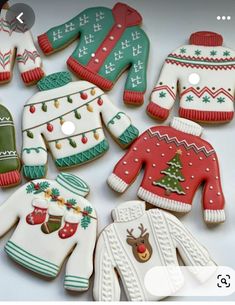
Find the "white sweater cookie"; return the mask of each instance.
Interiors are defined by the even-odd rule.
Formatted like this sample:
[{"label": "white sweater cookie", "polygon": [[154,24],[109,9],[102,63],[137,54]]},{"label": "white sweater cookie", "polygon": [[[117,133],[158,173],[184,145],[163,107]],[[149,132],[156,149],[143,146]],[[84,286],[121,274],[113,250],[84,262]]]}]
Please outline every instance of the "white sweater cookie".
[{"label": "white sweater cookie", "polygon": [[64,286],[67,290],[81,291],[89,289],[89,279],[93,271],[93,253],[96,240],[97,220],[95,211],[91,204],[84,197],[89,191],[87,184],[75,175],[70,174],[60,173],[55,180],[35,180],[23,186],[19,189],[4,203],[0,207],[0,237],[2,236],[19,221],[13,234],[5,246],[6,253],[15,261],[26,268],[43,276],[51,278],[55,278],[60,271],[65,259],[69,256],[66,266]]},{"label": "white sweater cookie", "polygon": [[[126,294],[128,300],[135,301],[154,301],[173,294],[183,286],[184,280],[177,258],[177,250],[188,269],[200,282],[204,282],[214,273],[216,268],[206,249],[199,244],[196,240],[176,217],[159,209],[146,210],[144,201],[130,201],[120,204],[112,213],[114,222],[105,228],[100,234],[96,248],[95,261],[95,277],[93,294],[96,301],[120,301],[120,289],[117,272],[123,284]],[[161,282],[160,296],[153,295],[151,287],[147,285],[147,277],[151,273],[156,284]],[[164,268],[164,279],[161,275]],[[162,267],[161,269],[155,267]]]},{"label": "white sweater cookie", "polygon": [[181,46],[168,55],[166,59],[156,85],[153,90],[151,96],[151,100],[147,108],[148,114],[152,117],[161,120],[167,119],[168,115],[176,100],[177,92],[179,93],[180,104],[179,113],[181,117],[196,121],[211,123],[223,123],[232,120],[234,113],[235,72],[235,51],[223,46],[222,47],[223,40],[222,36],[216,33],[210,32],[196,32],[191,35],[190,40],[190,44]]},{"label": "white sweater cookie", "polygon": [[23,140],[22,159],[24,164],[23,169],[25,177],[32,179],[42,178],[46,176],[47,151],[48,147],[54,159],[58,169],[67,168],[80,165],[93,160],[101,156],[108,150],[109,146],[105,137],[102,122],[120,146],[125,147],[131,144],[138,135],[138,129],[133,126],[128,116],[112,104],[107,95],[100,89],[93,84],[85,81],[81,81],[71,82],[71,75],[67,72],[53,73],[39,81],[38,86],[40,91],[31,98],[24,107],[23,120]]}]

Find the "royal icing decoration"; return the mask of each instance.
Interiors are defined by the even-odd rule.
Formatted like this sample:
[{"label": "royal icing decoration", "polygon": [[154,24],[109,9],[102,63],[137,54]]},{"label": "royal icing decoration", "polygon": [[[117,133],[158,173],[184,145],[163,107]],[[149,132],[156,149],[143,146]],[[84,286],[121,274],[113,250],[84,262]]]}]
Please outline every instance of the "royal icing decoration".
[{"label": "royal icing decoration", "polygon": [[[41,178],[45,176],[46,170],[47,155],[46,142],[49,146],[56,165],[60,169],[82,164],[97,158],[105,153],[108,149],[108,144],[103,132],[102,121],[115,139],[123,147],[128,146],[138,135],[138,130],[132,125],[130,120],[125,113],[118,110],[110,101],[103,91],[94,85],[85,81],[71,82],[71,76],[67,71],[50,75],[42,79],[38,84],[40,92],[33,96],[27,103],[24,108],[23,123],[23,142],[22,159],[24,164],[23,169],[24,175],[30,179]],[[63,132],[67,124],[72,125],[73,129],[72,133]]]},{"label": "royal icing decoration", "polygon": [[[169,55],[166,59],[164,64],[158,81],[152,92],[149,104],[147,110],[150,116],[160,120],[165,120],[168,116],[171,109],[176,99],[176,93],[179,92],[180,103],[179,116],[196,121],[203,122],[210,122],[223,123],[232,120],[234,113],[234,84],[233,80],[235,75],[235,52],[222,46],[223,40],[222,36],[216,33],[210,32],[196,32],[191,35],[189,45],[181,46]],[[221,79],[218,85],[218,78]]]},{"label": "royal icing decoration", "polygon": [[[117,3],[112,9],[101,7],[96,7],[87,9],[75,17],[72,22],[67,22],[61,25],[54,27],[38,37],[38,41],[42,51],[46,54],[50,54],[55,52],[67,45],[73,40],[80,36],[78,44],[75,50],[68,60],[67,63],[71,71],[81,78],[92,82],[104,90],[110,90],[122,72],[130,64],[130,69],[124,92],[124,101],[130,104],[139,105],[143,103],[144,99],[144,93],[146,89],[146,77],[147,63],[149,51],[149,40],[145,33],[140,27],[142,21],[142,17],[136,10],[125,4],[121,3]],[[97,15],[103,16],[97,21]]]},{"label": "royal icing decoration", "polygon": [[[120,285],[118,279],[120,279],[125,290],[126,296],[129,301],[156,301],[175,293],[184,285],[184,278],[179,266],[177,254],[181,257],[187,269],[201,282],[205,282],[216,270],[216,266],[207,251],[192,235],[175,216],[156,208],[146,210],[144,201],[130,201],[119,204],[117,208],[112,211],[114,222],[106,227],[101,233],[98,239],[95,256],[95,275],[93,293],[95,301],[120,301]],[[155,296],[151,288],[156,285],[151,285],[153,280],[161,283],[156,290],[158,292]],[[146,280],[150,272],[152,276],[149,282]]]},{"label": "royal icing decoration", "polygon": [[[44,76],[44,72],[41,68],[42,62],[39,54],[35,47],[30,31],[27,30],[25,24],[21,24],[16,20],[9,21],[6,17],[7,11],[6,9],[1,9],[0,20],[0,38],[2,42],[4,42],[0,48],[0,83],[5,83],[11,80],[12,76],[12,71],[14,64],[15,58],[23,81],[26,85],[30,85],[35,83],[39,80]],[[16,57],[15,55],[14,49],[16,49]]]},{"label": "royal icing decoration", "polygon": [[127,188],[135,179],[143,165],[146,164],[144,177],[138,192],[138,196],[142,199],[156,206],[178,212],[186,212],[190,211],[194,195],[199,185],[204,183],[203,201],[204,217],[206,222],[222,222],[225,220],[224,205],[224,199],[220,179],[219,165],[215,151],[209,143],[199,137],[201,135],[202,129],[198,124],[182,118],[174,118],[171,127],[166,126],[154,127],[150,128],[141,135],[125,155],[117,164],[108,180],[108,184],[117,192],[124,192]]},{"label": "royal icing decoration", "polygon": [[[55,180],[35,180],[23,186],[19,189],[4,203],[0,207],[0,215],[4,216],[1,223],[0,236],[4,235],[15,223],[15,220],[19,217],[20,219],[12,236],[5,246],[5,251],[12,259],[26,268],[43,276],[53,278],[57,276],[66,257],[70,255],[67,262],[64,287],[70,290],[80,291],[87,290],[89,286],[89,279],[92,273],[93,265],[92,258],[96,239],[97,221],[96,214],[93,207],[84,197],[89,192],[89,188],[86,183],[76,176],[71,174],[60,173]],[[78,259],[82,265],[77,265]]]},{"label": "royal icing decoration", "polygon": [[11,115],[7,108],[0,104],[0,187],[8,187],[13,186],[19,184],[21,180],[20,169],[20,160],[16,150],[16,145],[15,132],[14,123]]}]

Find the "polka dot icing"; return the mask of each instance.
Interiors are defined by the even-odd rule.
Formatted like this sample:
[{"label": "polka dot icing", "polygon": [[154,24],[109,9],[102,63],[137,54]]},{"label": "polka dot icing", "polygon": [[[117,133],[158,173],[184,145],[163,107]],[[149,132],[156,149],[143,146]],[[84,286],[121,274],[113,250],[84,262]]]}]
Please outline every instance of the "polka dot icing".
[{"label": "polka dot icing", "polygon": [[140,159],[136,158],[135,157],[134,162],[138,162],[139,160]]},{"label": "polka dot icing", "polygon": [[126,171],[124,172],[126,176],[127,175],[129,174],[129,171]]}]

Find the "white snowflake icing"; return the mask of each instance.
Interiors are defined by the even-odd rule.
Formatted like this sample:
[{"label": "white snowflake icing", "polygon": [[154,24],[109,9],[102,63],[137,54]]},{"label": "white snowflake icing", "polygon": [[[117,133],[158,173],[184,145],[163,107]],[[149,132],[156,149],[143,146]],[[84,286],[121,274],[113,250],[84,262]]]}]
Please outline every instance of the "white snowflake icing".
[{"label": "white snowflake icing", "polygon": [[130,47],[130,41],[126,39],[126,41],[125,39],[122,43],[121,41],[121,46],[122,50],[127,48]]},{"label": "white snowflake icing", "polygon": [[62,33],[63,34],[62,30],[58,29],[57,31],[53,31],[53,41],[59,40],[59,39],[63,38],[63,37]]},{"label": "white snowflake icing", "polygon": [[138,60],[137,63],[136,63],[133,65],[135,73],[138,73],[141,69],[142,71],[144,67],[144,63],[142,61]]},{"label": "white snowflake icing", "polygon": [[124,52],[120,50],[118,52],[114,52],[114,56],[116,62],[117,61],[123,58]]},{"label": "white snowflake icing", "polygon": [[79,58],[83,57],[83,56],[88,54],[87,50],[89,49],[84,46],[81,48],[79,48],[78,52],[78,56]]},{"label": "white snowflake icing", "polygon": [[101,12],[98,12],[95,14],[96,18],[96,22],[97,22],[105,18],[105,16],[104,12],[100,11]]},{"label": "white snowflake icing", "polygon": [[110,62],[108,63],[110,64],[106,64],[105,67],[105,73],[108,74],[114,71],[115,69],[115,64]]},{"label": "white snowflake icing", "polygon": [[90,34],[89,35],[85,35],[84,37],[86,45],[87,44],[89,44],[94,42],[94,35]]},{"label": "white snowflake icing", "polygon": [[142,53],[142,46],[138,44],[137,47],[132,47],[132,52],[134,57],[137,56]]},{"label": "white snowflake icing", "polygon": [[135,87],[136,87],[142,83],[142,81],[141,77],[137,75],[137,76],[133,78],[134,77],[131,77],[131,81],[133,89]]},{"label": "white snowflake icing", "polygon": [[133,42],[134,41],[140,39],[141,35],[141,33],[137,31],[131,33],[132,37]]},{"label": "white snowflake icing", "polygon": [[84,15],[79,17],[79,23],[80,21],[79,25],[81,26],[83,26],[88,23],[89,23],[89,15],[88,17],[85,13]]},{"label": "white snowflake icing", "polygon": [[72,22],[68,23],[66,23],[65,26],[65,33],[67,33],[75,30],[75,24]]},{"label": "white snowflake icing", "polygon": [[98,31],[102,30],[102,28],[101,24],[97,23],[93,25],[94,32],[98,32]]}]

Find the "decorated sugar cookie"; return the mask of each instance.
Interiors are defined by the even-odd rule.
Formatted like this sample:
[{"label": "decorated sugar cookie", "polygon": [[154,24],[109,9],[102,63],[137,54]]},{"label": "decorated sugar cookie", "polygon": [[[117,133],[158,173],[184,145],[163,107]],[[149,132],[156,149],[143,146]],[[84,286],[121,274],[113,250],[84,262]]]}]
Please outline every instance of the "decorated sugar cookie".
[{"label": "decorated sugar cookie", "polygon": [[118,144],[123,147],[130,145],[133,140],[138,136],[138,130],[132,125],[130,120],[126,114],[114,106],[104,92],[94,85],[88,82],[84,81],[71,82],[71,75],[67,72],[62,72],[49,75],[41,80],[38,84],[40,92],[34,95],[27,103],[24,108],[23,121],[23,140],[22,159],[24,164],[23,169],[25,177],[32,179],[41,178],[46,175],[47,151],[46,144],[47,142],[58,169],[68,168],[89,162],[101,156],[107,151],[109,146],[103,131],[102,121]]},{"label": "decorated sugar cookie", "polygon": [[[131,201],[120,204],[112,213],[114,222],[106,227],[101,233],[98,239],[95,256],[95,276],[93,293],[95,301],[120,301],[120,289],[118,275],[119,275],[123,285],[128,300],[133,301],[155,301],[171,295],[177,292],[184,285],[184,278],[179,266],[177,255],[177,251],[190,272],[201,282],[205,282],[216,270],[215,264],[206,249],[198,243],[198,242],[176,217],[159,209],[145,210],[145,203],[142,201]],[[157,285],[158,294],[154,293],[153,288],[158,281],[162,283]]]},{"label": "decorated sugar cookie", "polygon": [[222,35],[211,32],[196,32],[191,35],[189,45],[183,45],[168,55],[163,66],[162,70],[156,85],[153,89],[147,111],[150,116],[159,120],[166,120],[176,99],[177,90],[179,93],[180,104],[179,113],[181,117],[201,122],[212,123],[223,123],[232,120],[234,113],[234,99],[235,57],[235,51],[222,46],[223,40]]},{"label": "decorated sugar cookie", "polygon": [[200,138],[203,129],[197,123],[181,118],[174,118],[170,126],[156,126],[148,129],[138,138],[123,157],[116,165],[112,173],[108,179],[109,186],[116,191],[122,193],[132,184],[145,163],[145,173],[140,187],[138,191],[138,197],[158,207],[178,212],[187,212],[191,210],[194,195],[199,185],[204,184],[203,199],[204,221],[215,223],[225,221],[224,203],[224,199],[221,182],[218,159],[214,148],[207,142]]},{"label": "decorated sugar cookie", "polygon": [[11,81],[14,63],[16,59],[18,66],[23,81],[26,85],[30,85],[35,83],[43,77],[44,73],[41,67],[42,64],[40,56],[34,44],[33,39],[29,30],[27,30],[26,26],[23,22],[22,26],[17,20],[10,21],[6,19],[7,9],[1,9],[0,24],[0,38],[1,42],[0,51],[0,84],[5,83]]},{"label": "decorated sugar cookie", "polygon": [[89,193],[89,188],[86,183],[76,176],[71,174],[60,173],[55,180],[35,180],[26,184],[19,189],[4,203],[0,207],[1,224],[0,229],[0,236],[4,235],[16,222],[20,217],[20,220],[12,236],[5,246],[6,253],[15,261],[26,268],[45,277],[54,278],[58,275],[66,257],[70,255],[66,265],[64,287],[69,290],[81,291],[89,289],[89,279],[93,270],[93,253],[96,239],[97,219],[95,211],[91,204],[84,197]]},{"label": "decorated sugar cookie", "polygon": [[95,7],[86,9],[70,20],[63,24],[54,27],[38,37],[38,42],[43,52],[47,55],[55,52],[66,46],[79,37],[78,45],[73,53],[67,61],[68,68],[81,78],[91,82],[95,84],[104,90],[110,90],[113,86],[122,72],[129,67],[129,72],[124,91],[124,100],[126,104],[141,105],[144,100],[144,93],[146,89],[146,77],[147,63],[149,51],[149,40],[145,33],[140,27],[142,20],[141,15],[133,8],[123,3],[118,3],[111,9],[104,7]]},{"label": "decorated sugar cookie", "polygon": [[19,184],[21,180],[20,169],[20,160],[17,153],[16,149],[16,145],[15,132],[14,123],[11,115],[8,109],[1,104],[0,105],[0,187],[10,187]]}]

